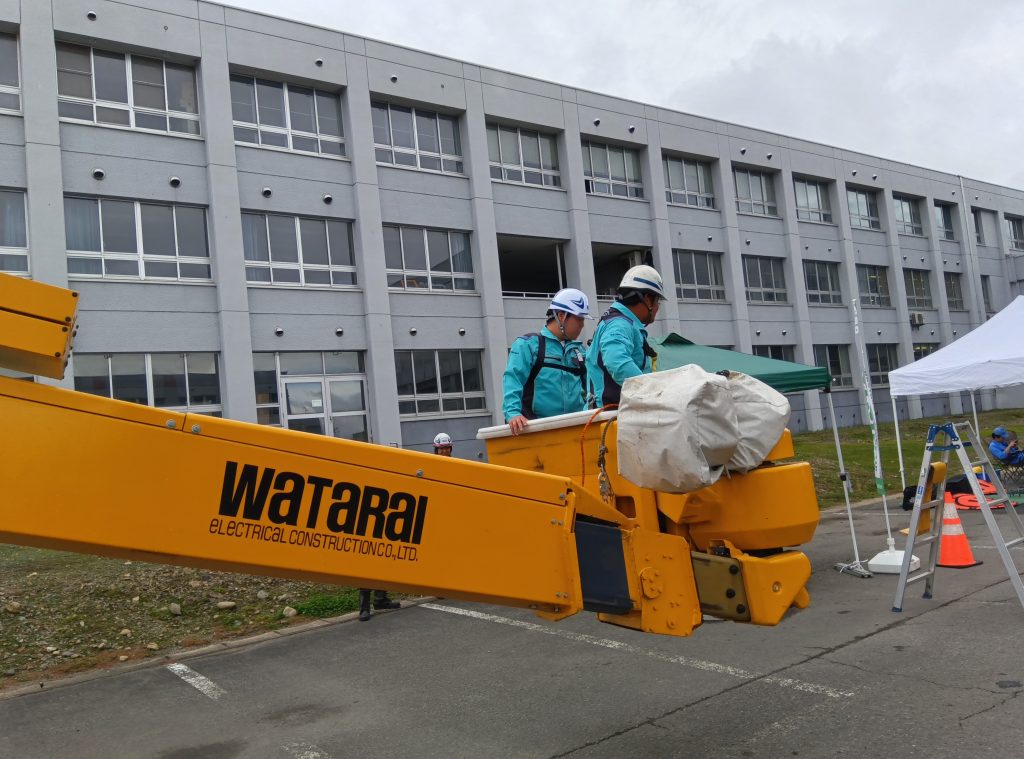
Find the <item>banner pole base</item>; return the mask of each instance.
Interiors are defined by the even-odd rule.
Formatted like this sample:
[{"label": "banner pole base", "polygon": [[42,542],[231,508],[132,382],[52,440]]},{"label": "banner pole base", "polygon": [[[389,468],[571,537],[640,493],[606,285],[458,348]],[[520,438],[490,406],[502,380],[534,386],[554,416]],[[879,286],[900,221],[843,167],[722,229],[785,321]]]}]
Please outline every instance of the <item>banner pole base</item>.
[{"label": "banner pole base", "polygon": [[[868,563],[868,569],[872,572],[878,574],[901,574],[905,552],[901,550],[897,551],[894,547],[894,542],[893,538],[887,538],[887,548],[874,556]],[[921,565],[919,558],[912,555],[908,572],[918,571]]]},{"label": "banner pole base", "polygon": [[841,574],[849,574],[853,576],[866,579],[873,577],[872,573],[863,566],[859,560],[851,563],[836,563],[833,568]]}]

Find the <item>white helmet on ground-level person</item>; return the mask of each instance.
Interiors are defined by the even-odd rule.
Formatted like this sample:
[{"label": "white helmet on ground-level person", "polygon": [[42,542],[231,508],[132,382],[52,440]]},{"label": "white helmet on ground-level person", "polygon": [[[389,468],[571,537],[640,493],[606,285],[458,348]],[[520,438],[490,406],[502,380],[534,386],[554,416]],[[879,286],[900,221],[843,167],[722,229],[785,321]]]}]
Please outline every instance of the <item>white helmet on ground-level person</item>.
[{"label": "white helmet on ground-level person", "polygon": [[549,306],[549,312],[560,311],[583,318],[592,318],[589,314],[589,302],[587,296],[580,290],[573,288],[564,288],[556,293]]},{"label": "white helmet on ground-level person", "polygon": [[639,265],[631,268],[626,272],[619,286],[619,291],[629,290],[634,291],[650,292],[656,295],[661,299],[665,298],[662,277],[653,266],[645,265]]},{"label": "white helmet on ground-level person", "polygon": [[433,441],[434,448],[451,447],[453,446],[452,437],[448,434],[443,432],[436,435]]}]

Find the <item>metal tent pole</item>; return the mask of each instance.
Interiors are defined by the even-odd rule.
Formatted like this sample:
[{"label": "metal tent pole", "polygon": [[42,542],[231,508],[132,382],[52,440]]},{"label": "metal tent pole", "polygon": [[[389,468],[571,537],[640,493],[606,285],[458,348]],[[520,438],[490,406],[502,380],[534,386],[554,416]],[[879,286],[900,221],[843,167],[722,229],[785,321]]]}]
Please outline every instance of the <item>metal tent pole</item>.
[{"label": "metal tent pole", "polygon": [[901,486],[905,491],[906,485],[904,467],[904,461],[898,419],[898,411],[895,397],[891,396],[894,420],[897,448],[900,468],[899,469],[901,482]]},{"label": "metal tent pole", "polygon": [[972,389],[970,392],[971,403],[974,421],[974,428],[980,439],[981,436],[981,431],[979,426],[978,419],[977,411],[975,403],[975,391]]}]

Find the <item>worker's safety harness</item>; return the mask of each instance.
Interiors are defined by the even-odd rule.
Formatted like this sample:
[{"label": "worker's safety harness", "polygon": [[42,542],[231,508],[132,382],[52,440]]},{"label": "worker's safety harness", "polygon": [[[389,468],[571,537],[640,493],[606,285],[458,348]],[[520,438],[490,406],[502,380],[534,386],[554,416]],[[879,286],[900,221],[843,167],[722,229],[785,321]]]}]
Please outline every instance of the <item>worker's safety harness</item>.
[{"label": "worker's safety harness", "polygon": [[528,419],[537,419],[533,406],[536,380],[541,370],[547,368],[567,372],[580,378],[581,388],[581,398],[586,386],[586,372],[583,354],[578,348],[573,348],[570,358],[573,365],[569,366],[559,363],[546,362],[546,339],[540,333],[528,333],[519,338],[525,340],[534,337],[538,338],[538,348],[536,358],[523,388],[522,405],[522,414]]},{"label": "worker's safety harness", "polygon": [[[611,375],[605,367],[603,356],[599,348],[598,352],[597,363],[604,376],[602,397],[597,405],[602,406],[619,403],[621,394],[621,386]],[[627,315],[612,307],[600,317],[599,324],[619,318],[628,318]],[[650,359],[653,367],[658,356],[657,352],[650,346],[645,336],[643,336],[643,352],[645,357]]]}]

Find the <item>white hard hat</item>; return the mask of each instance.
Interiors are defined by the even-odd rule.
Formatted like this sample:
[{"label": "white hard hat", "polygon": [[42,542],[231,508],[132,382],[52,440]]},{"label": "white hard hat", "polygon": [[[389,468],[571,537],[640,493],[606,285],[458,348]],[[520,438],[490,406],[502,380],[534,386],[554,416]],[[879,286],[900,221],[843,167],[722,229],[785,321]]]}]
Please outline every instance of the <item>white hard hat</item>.
[{"label": "white hard hat", "polygon": [[589,318],[589,302],[587,296],[580,290],[573,288],[564,288],[556,293],[549,306],[549,310],[556,311],[562,311],[572,315]]},{"label": "white hard hat", "polygon": [[619,286],[620,290],[626,289],[652,292],[664,300],[663,280],[660,274],[652,266],[640,265],[631,268],[626,272]]},{"label": "white hard hat", "polygon": [[433,441],[434,448],[447,447],[453,446],[452,439],[449,434],[443,432],[436,435]]}]

